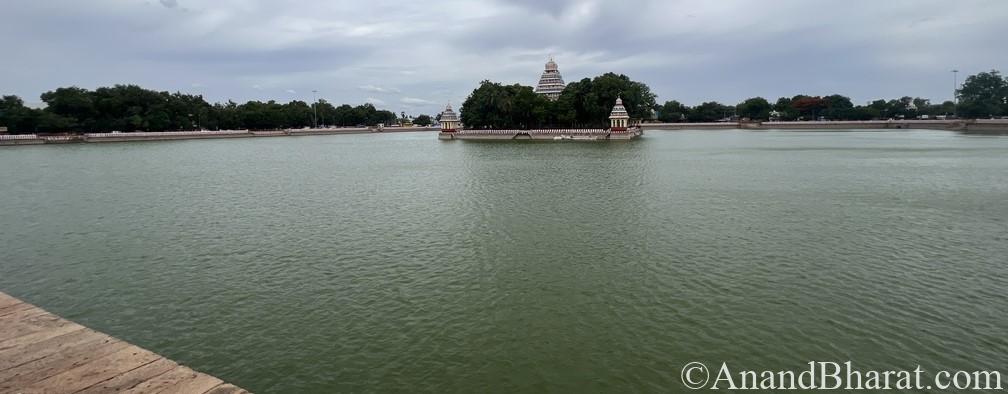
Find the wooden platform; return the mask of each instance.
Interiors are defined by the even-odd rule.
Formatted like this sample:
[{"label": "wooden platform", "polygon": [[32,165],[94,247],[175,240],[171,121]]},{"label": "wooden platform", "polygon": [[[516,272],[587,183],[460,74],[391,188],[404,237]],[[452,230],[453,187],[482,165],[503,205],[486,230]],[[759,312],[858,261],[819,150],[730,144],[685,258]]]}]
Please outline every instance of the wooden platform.
[{"label": "wooden platform", "polygon": [[132,393],[248,393],[246,391],[212,376],[197,372],[154,353],[64,319],[35,306],[0,292],[0,393],[107,393],[111,392]]}]

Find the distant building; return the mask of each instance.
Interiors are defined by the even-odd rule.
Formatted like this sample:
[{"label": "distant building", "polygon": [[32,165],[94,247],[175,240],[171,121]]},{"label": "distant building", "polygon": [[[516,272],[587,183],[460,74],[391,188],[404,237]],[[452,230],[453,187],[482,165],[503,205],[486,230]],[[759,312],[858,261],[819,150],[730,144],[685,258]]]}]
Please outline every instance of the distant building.
[{"label": "distant building", "polygon": [[546,96],[550,100],[557,100],[565,87],[565,84],[556,64],[551,56],[549,60],[546,64],[544,72],[542,74],[535,90],[536,93]]},{"label": "distant building", "polygon": [[8,128],[6,127],[0,127],[0,134],[7,134],[8,130]]}]

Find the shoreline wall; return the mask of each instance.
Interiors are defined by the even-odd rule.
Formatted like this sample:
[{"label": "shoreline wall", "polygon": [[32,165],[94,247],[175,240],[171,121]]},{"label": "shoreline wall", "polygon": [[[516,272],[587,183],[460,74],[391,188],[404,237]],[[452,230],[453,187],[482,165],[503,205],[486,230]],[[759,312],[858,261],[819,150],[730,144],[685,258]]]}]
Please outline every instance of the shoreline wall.
[{"label": "shoreline wall", "polygon": [[1008,133],[1008,119],[989,119],[967,120],[958,119],[954,120],[908,120],[864,121],[784,121],[762,122],[717,122],[695,123],[645,123],[640,126],[646,130],[674,130],[689,129],[693,130],[714,129],[773,130],[855,130],[864,129],[887,130],[905,130],[909,129],[926,130],[944,130],[971,133],[982,133],[986,132],[1003,133]]},{"label": "shoreline wall", "polygon": [[152,141],[200,139],[239,138],[293,136],[381,133],[418,132],[435,131],[439,129],[428,127],[413,127],[411,128],[386,128],[379,130],[372,128],[309,129],[266,130],[262,131],[238,130],[203,131],[159,132],[103,133],[87,133],[76,135],[48,135],[26,134],[0,135],[0,146],[52,144]]},{"label": "shoreline wall", "polygon": [[[799,121],[777,122],[715,122],[693,123],[645,123],[640,125],[642,130],[768,130],[942,130],[974,134],[984,134],[1001,135],[1008,134],[1008,119],[979,119],[977,120],[903,120],[881,121]],[[388,127],[381,130],[369,128],[311,129],[250,131],[244,130],[165,132],[106,133],[88,133],[77,135],[47,135],[25,134],[0,135],[0,146],[36,145],[45,144],[155,141],[197,139],[240,138],[382,133],[421,132],[440,131],[433,127],[412,127],[406,128]],[[530,139],[552,139],[553,133],[546,134],[534,133]],[[470,135],[469,139],[503,139],[499,136]],[[582,129],[585,135],[596,135],[593,129]]]}]

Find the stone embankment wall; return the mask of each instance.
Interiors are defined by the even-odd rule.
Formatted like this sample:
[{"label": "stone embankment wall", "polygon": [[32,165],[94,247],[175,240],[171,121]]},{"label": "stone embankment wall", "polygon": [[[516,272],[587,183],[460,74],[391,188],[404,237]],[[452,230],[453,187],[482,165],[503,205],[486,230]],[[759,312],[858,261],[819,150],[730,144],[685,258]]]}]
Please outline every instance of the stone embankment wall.
[{"label": "stone embankment wall", "polygon": [[524,130],[518,129],[462,130],[455,132],[439,134],[439,139],[486,140],[605,140],[609,139],[616,140],[629,140],[640,136],[643,131],[639,129],[633,128],[627,131],[613,132],[607,129],[538,129]]},{"label": "stone embankment wall", "polygon": [[322,135],[345,134],[356,134],[378,132],[406,132],[433,131],[438,129],[427,127],[414,127],[412,128],[386,128],[382,130],[371,128],[306,129],[267,130],[263,131],[235,130],[205,131],[155,132],[107,133],[88,133],[77,135],[46,135],[28,134],[0,135],[0,145],[29,145],[58,143],[101,142],[151,141],[166,140],[224,138],[269,137],[286,136]]},{"label": "stone embankment wall", "polygon": [[999,132],[1008,133],[1008,119],[981,119],[979,120],[901,120],[879,121],[815,121],[737,122],[681,123],[646,123],[641,126],[646,130],[707,129],[735,129],[758,130],[864,130],[868,129],[879,130],[920,129],[945,130],[967,132]]}]

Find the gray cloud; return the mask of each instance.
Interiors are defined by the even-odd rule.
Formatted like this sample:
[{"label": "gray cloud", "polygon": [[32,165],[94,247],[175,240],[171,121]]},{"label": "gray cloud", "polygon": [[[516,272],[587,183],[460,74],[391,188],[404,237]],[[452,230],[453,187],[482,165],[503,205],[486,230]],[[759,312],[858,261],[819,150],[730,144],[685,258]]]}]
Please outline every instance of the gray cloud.
[{"label": "gray cloud", "polygon": [[427,106],[436,105],[436,103],[429,100],[411,97],[403,97],[399,100],[402,104],[413,107],[423,106]]},{"label": "gray cloud", "polygon": [[384,87],[372,85],[365,85],[357,88],[366,92],[381,93],[397,93],[401,92],[400,89]]},{"label": "gray cloud", "polygon": [[329,102],[356,104],[370,102],[394,111],[437,113],[446,102],[460,103],[482,79],[534,85],[548,55],[553,54],[568,82],[614,70],[649,84],[661,101],[675,99],[691,104],[712,100],[734,103],[751,96],[777,97],[798,94],[844,94],[859,102],[878,97],[921,96],[940,101],[951,97],[953,67],[962,70],[959,77],[1008,64],[1002,41],[1008,30],[1002,19],[1008,12],[1008,2],[993,0],[886,2],[855,0],[840,3],[780,0],[770,3],[735,0],[716,1],[486,0],[437,0],[431,3],[400,0],[362,4],[351,0],[223,0],[178,4],[177,0],[98,0],[87,2],[71,0],[11,0],[4,5],[5,23],[0,24],[0,45],[11,53],[0,64],[0,94],[18,94],[33,103],[42,92],[61,86],[76,85],[89,88],[118,83],[134,83],[156,89],[201,93],[211,100],[311,100],[313,89]]}]

